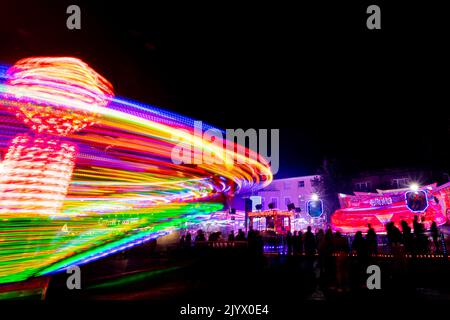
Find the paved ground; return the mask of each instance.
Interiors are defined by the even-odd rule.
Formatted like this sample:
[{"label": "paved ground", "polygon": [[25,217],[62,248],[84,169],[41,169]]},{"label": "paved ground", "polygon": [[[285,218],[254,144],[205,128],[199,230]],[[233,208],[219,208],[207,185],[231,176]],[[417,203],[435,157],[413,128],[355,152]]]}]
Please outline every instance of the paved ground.
[{"label": "paved ground", "polygon": [[[51,281],[47,296],[47,300],[141,300],[168,303],[175,301],[219,303],[225,301],[273,301],[306,301],[315,300],[330,301],[361,300],[386,300],[394,298],[439,300],[450,299],[450,271],[448,259],[408,259],[403,261],[385,258],[379,258],[363,265],[355,258],[333,259],[328,268],[328,273],[321,269],[316,258],[309,259],[303,256],[258,256],[245,249],[234,250],[228,249],[216,249],[186,250],[161,256],[148,254],[145,248],[140,251],[135,251],[87,266],[82,267],[83,283],[81,291],[68,291],[65,286],[66,274],[55,275]],[[368,290],[365,285],[368,276],[365,269],[368,263],[380,265],[382,290]]]},{"label": "paved ground", "polygon": [[[308,308],[320,313],[329,312],[331,317],[361,315],[354,310],[359,308],[373,315],[396,311],[403,315],[418,305],[424,311],[424,303],[429,302],[447,304],[450,299],[450,267],[447,259],[406,259],[378,258],[363,265],[355,258],[334,258],[329,261],[328,269],[321,270],[318,259],[301,256],[263,256],[255,254],[247,248],[229,249],[156,250],[150,246],[144,246],[82,267],[82,290],[68,290],[66,286],[67,274],[62,273],[52,276],[48,289],[45,303],[25,308],[21,305],[13,305],[14,313],[29,313],[28,317],[40,312],[53,313],[59,316],[70,314],[76,317],[84,317],[88,312],[98,318],[113,317],[127,320],[137,316],[151,319],[180,319],[180,310],[184,305],[213,306],[223,309],[225,304],[260,304],[269,306],[273,318],[277,319],[305,312]],[[365,266],[370,263],[381,267],[381,290],[368,290],[365,285],[367,277]],[[163,315],[155,318],[154,314]],[[339,313],[335,310],[346,310]]]}]

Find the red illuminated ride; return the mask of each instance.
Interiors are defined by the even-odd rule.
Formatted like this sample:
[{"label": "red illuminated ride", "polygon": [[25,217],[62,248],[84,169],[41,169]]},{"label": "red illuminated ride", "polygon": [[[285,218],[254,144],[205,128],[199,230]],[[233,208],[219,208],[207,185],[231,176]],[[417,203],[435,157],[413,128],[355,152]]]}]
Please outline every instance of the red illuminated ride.
[{"label": "red illuminated ride", "polygon": [[411,226],[415,215],[424,220],[424,226],[428,229],[433,221],[438,225],[446,224],[447,218],[447,214],[450,208],[450,183],[438,187],[434,184],[421,188],[416,187],[409,189],[385,190],[378,190],[378,193],[367,193],[355,192],[355,195],[351,195],[339,194],[341,209],[336,210],[331,217],[331,223],[333,230],[345,233],[354,233],[358,231],[366,231],[369,223],[376,232],[385,232],[385,225],[389,222],[393,222],[398,228],[403,219]]}]

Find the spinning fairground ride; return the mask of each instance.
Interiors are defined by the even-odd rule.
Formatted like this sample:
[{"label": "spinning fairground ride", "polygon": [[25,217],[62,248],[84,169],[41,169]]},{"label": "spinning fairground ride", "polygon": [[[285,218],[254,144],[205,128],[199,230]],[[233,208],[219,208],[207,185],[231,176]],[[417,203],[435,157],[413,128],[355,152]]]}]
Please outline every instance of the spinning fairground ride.
[{"label": "spinning fairground ride", "polygon": [[[114,96],[112,85],[83,61],[68,57],[34,57],[21,60],[12,66],[0,66],[0,152],[2,156],[0,167],[0,284],[10,283],[62,271],[75,264],[81,265],[167,234],[187,222],[192,223],[208,214],[223,209],[222,198],[235,193],[246,192],[266,186],[272,181],[272,175],[268,162],[262,157],[244,148],[226,148],[204,135],[194,134],[194,120],[151,106]],[[204,130],[223,131],[204,125]],[[245,154],[234,153],[235,149],[244,150]]]}]

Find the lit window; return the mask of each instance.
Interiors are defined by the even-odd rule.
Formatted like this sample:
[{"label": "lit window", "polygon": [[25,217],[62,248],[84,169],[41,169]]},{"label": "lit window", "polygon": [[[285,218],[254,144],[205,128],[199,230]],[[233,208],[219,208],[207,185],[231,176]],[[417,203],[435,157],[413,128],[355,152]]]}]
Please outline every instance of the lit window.
[{"label": "lit window", "polygon": [[285,197],[284,199],[285,201],[285,205],[287,209],[288,205],[292,202],[291,201],[289,197]]},{"label": "lit window", "polygon": [[272,198],[271,199],[271,203],[273,204],[274,208],[278,208],[278,198],[274,198],[276,197]]}]

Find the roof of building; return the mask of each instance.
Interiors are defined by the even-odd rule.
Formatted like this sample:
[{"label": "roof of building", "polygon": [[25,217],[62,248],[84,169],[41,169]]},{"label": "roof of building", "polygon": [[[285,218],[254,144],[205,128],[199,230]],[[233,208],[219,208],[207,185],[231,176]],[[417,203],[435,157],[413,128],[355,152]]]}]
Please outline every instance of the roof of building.
[{"label": "roof of building", "polygon": [[305,180],[309,179],[313,179],[321,176],[318,174],[314,175],[303,176],[293,177],[277,179],[274,179],[271,183],[281,181],[298,180],[305,179]]}]

